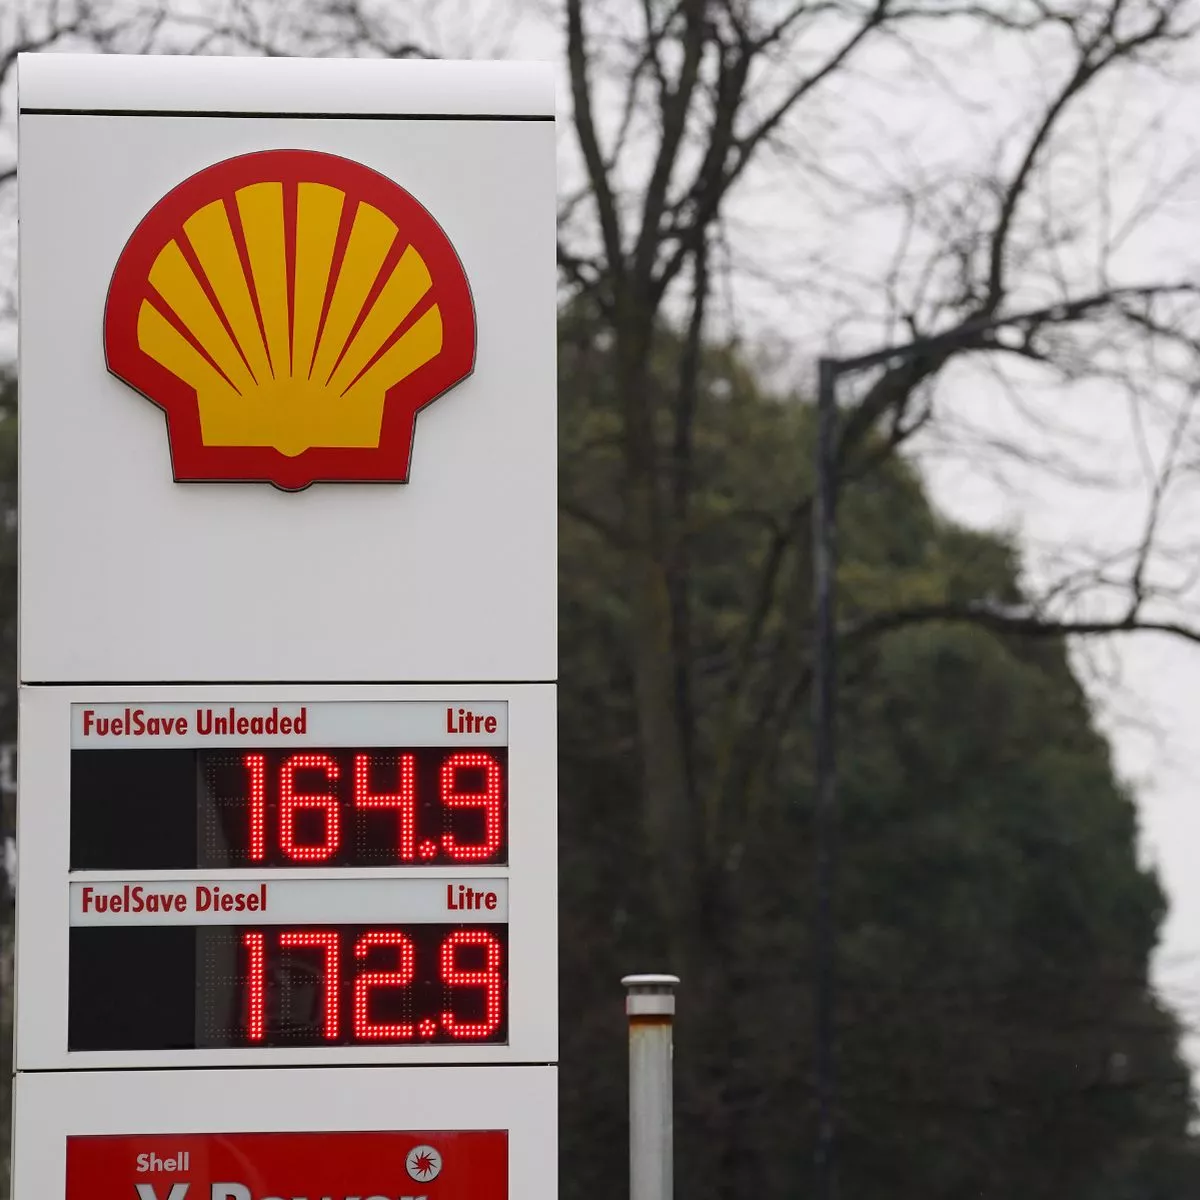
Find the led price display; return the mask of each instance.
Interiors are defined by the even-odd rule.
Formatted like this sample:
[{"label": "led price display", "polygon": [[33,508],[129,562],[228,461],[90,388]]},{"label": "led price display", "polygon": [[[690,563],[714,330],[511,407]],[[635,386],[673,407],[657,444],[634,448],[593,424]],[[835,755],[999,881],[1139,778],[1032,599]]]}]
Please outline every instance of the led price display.
[{"label": "led price display", "polygon": [[507,926],[412,924],[382,925],[73,927],[70,932],[68,1045],[73,1051],[497,1043],[507,1042]]},{"label": "led price display", "polygon": [[338,748],[220,750],[170,749],[73,750],[71,756],[71,869],[132,869],[428,866],[505,863],[508,851],[507,748]]}]

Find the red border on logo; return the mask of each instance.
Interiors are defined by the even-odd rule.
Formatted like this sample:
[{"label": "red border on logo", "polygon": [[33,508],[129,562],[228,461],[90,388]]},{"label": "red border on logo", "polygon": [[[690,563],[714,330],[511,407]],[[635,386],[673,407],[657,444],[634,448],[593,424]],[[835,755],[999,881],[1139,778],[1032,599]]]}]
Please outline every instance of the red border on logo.
[{"label": "red border on logo", "polygon": [[[251,153],[219,162],[186,179],[160,200],[139,223],[118,259],[109,287],[104,316],[104,349],[108,370],[165,412],[175,481],[264,481],[286,490],[300,490],[315,482],[407,482],[417,412],[470,375],[475,364],[476,332],[474,308],[468,280],[453,245],[431,215],[410,193],[380,173],[344,157],[309,150],[274,150]],[[270,447],[212,447],[202,443],[196,391],[145,354],[137,343],[137,316],[144,298],[163,306],[147,276],[162,247],[179,235],[184,221],[203,205],[223,197],[233,220],[237,217],[232,195],[241,187],[267,180],[284,183],[285,201],[301,181],[327,184],[376,207],[398,225],[400,242],[413,244],[427,264],[433,282],[427,301],[439,304],[443,326],[443,348],[436,357],[388,390],[379,446],[368,448],[311,448],[292,458]]]}]

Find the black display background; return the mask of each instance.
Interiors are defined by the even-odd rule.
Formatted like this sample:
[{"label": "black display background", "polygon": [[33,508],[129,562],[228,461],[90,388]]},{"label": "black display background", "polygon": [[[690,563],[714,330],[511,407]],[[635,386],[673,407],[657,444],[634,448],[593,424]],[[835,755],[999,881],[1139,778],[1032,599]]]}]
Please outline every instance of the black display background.
[{"label": "black display background", "polygon": [[141,1049],[179,1049],[195,1047],[196,959],[196,928],[183,926],[157,926],[149,927],[72,927],[69,934],[68,1009],[68,1050]]},{"label": "black display background", "polygon": [[[71,870],[153,870],[251,868],[495,865],[508,862],[507,747],[356,748],[148,749],[71,750],[70,863]],[[502,841],[494,854],[485,859],[454,859],[440,849],[434,856],[400,860],[397,853],[397,817],[394,809],[357,809],[352,800],[352,760],[357,753],[372,755],[372,786],[379,791],[395,790],[398,754],[415,755],[416,840],[440,843],[441,834],[452,830],[459,843],[483,842],[483,815],[480,809],[446,809],[439,800],[439,775],[445,757],[462,752],[485,752],[501,764],[503,775]],[[278,845],[278,771],[281,763],[295,753],[331,754],[342,768],[338,786],[343,837],[340,852],[321,862],[299,862],[283,854]],[[247,753],[263,753],[268,759],[266,858],[254,862],[248,854],[250,814],[248,776],[241,757]],[[297,835],[315,842],[322,837],[322,816],[315,810],[297,812]],[[463,791],[480,787],[483,773],[465,769],[458,772]],[[308,781],[300,771],[296,786],[322,792],[331,786],[316,773]]]},{"label": "black display background", "polygon": [[135,750],[72,750],[70,789],[70,869],[194,869],[197,864],[197,751],[182,749],[139,749]]},{"label": "black display background", "polygon": [[[503,1044],[507,1042],[508,992],[507,926],[502,924],[304,925],[299,930],[335,929],[341,934],[341,1032],[336,1042],[324,1039],[321,1004],[311,1005],[313,972],[324,962],[320,951],[276,951],[278,934],[289,926],[79,926],[70,928],[68,1046],[70,1051],[168,1050],[177,1049],[449,1044]],[[501,1025],[486,1039],[457,1039],[440,1028],[434,1036],[388,1041],[373,1038],[356,1043],[353,1034],[353,982],[359,970],[389,970],[396,966],[396,951],[381,948],[360,965],[352,953],[359,934],[374,929],[400,930],[416,944],[416,977],[411,988],[373,988],[373,1022],[415,1022],[450,1009],[461,1022],[483,1021],[483,988],[442,985],[438,949],[445,938],[457,929],[484,929],[503,946],[503,1003]],[[308,992],[296,992],[307,985],[288,982],[291,1003],[268,998],[266,1038],[252,1042],[245,1036],[246,990],[245,969],[228,975],[219,966],[222,960],[242,963],[241,936],[247,930],[261,931],[267,939],[269,964],[285,969],[268,972],[268,978],[308,978]],[[483,949],[460,947],[455,958],[461,970],[483,968]],[[286,1006],[292,1013],[312,1009],[311,1020],[294,1020],[286,1026],[271,1018]]]}]

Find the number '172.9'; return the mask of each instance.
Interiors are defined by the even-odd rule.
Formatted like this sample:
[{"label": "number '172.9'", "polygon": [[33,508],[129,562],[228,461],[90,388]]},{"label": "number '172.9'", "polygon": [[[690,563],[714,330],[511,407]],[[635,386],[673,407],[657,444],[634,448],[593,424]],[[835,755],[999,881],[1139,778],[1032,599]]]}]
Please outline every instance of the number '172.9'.
[{"label": "number '172.9'", "polygon": [[[345,954],[341,932],[330,928],[301,930],[287,928],[274,931],[248,930],[242,934],[246,996],[245,1032],[248,1043],[264,1043],[268,1033],[268,980],[282,957],[315,957],[319,989],[317,1020],[323,1041],[341,1041],[347,1016],[343,1010],[348,999],[350,1030],[353,1042],[401,1041],[446,1035],[456,1040],[486,1040],[496,1033],[503,1021],[504,991],[503,948],[486,929],[460,929],[447,934],[437,949],[438,974],[447,1003],[440,1011],[415,1013],[410,1021],[375,1021],[371,1014],[376,1007],[398,1008],[395,991],[411,988],[417,976],[416,951],[412,940],[399,929],[372,929],[359,933]],[[463,1020],[455,1011],[454,994],[467,988],[474,993],[468,1005],[480,1020]],[[392,951],[386,969],[368,968],[367,960],[381,951]],[[469,969],[459,964],[464,951],[482,965]]]}]

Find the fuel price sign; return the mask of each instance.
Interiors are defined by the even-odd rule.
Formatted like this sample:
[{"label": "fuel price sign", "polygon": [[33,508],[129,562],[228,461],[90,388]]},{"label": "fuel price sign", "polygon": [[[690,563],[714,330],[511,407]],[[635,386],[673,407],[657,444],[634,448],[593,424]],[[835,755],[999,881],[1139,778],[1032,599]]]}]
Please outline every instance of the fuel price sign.
[{"label": "fuel price sign", "polygon": [[[68,871],[60,876],[67,898],[64,1060],[99,1065],[111,1062],[386,1061],[529,1060],[543,1031],[546,950],[553,937],[553,871],[514,874],[514,864],[537,861],[554,840],[553,777],[544,749],[553,735],[552,697],[531,685],[434,700],[428,687],[386,694],[369,688],[360,699],[290,698],[255,688],[231,697],[76,699],[64,705],[58,690],[36,698],[26,720],[29,731],[54,724],[68,764],[66,819],[46,824]],[[520,714],[527,738],[510,745],[512,714]],[[36,954],[21,981],[33,985],[41,955]],[[57,995],[48,975],[40,996]]]},{"label": "fuel price sign", "polygon": [[388,1200],[550,1200],[555,1187],[557,1018],[557,493],[554,71],[549,65],[36,54],[19,56],[21,340],[18,889],[15,942],[13,1200],[269,1200],[302,1195]]}]

